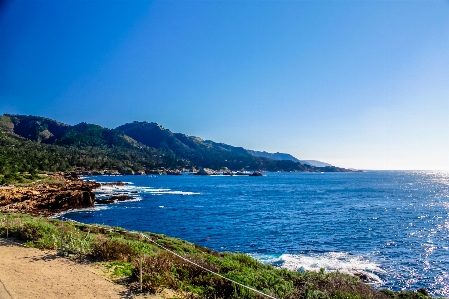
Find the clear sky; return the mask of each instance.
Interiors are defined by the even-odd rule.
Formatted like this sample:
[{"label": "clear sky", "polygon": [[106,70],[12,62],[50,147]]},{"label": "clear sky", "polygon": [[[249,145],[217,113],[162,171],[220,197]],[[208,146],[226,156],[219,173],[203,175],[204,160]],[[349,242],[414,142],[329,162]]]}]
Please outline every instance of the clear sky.
[{"label": "clear sky", "polygon": [[83,121],[113,128],[133,120],[156,122],[173,131],[256,150],[287,152],[301,159],[316,159],[338,166],[365,169],[449,169],[449,1],[193,1],[0,1],[0,113],[25,114],[43,116],[74,125]]}]

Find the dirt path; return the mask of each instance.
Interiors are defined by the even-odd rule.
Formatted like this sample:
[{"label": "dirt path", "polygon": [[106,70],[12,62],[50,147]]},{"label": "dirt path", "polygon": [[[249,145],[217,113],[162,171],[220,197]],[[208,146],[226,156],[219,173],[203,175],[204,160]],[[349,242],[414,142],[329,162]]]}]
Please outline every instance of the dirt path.
[{"label": "dirt path", "polygon": [[98,275],[93,273],[92,267],[74,262],[70,260],[57,256],[51,252],[47,252],[32,248],[28,248],[12,241],[0,238],[0,299],[9,299],[44,298],[48,299],[71,298],[132,298],[125,287],[115,284]]}]

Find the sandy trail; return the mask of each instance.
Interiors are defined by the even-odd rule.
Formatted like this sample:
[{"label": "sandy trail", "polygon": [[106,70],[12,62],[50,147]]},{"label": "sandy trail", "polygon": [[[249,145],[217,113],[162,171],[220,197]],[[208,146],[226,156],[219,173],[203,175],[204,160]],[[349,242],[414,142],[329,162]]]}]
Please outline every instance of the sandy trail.
[{"label": "sandy trail", "polygon": [[0,238],[0,299],[44,298],[48,299],[71,298],[132,298],[128,290],[123,286],[117,285],[94,273],[92,266],[82,264],[57,256],[51,252],[47,252],[32,248],[28,248],[12,241]]}]

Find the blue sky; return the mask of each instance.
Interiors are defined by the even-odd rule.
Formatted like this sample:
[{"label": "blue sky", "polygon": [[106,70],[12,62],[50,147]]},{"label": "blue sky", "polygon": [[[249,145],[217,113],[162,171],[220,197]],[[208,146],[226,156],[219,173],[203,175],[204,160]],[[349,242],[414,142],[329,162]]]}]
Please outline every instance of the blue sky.
[{"label": "blue sky", "polygon": [[0,6],[0,113],[25,114],[44,116],[73,125],[83,121],[111,128],[135,120],[156,122],[173,131],[256,150],[288,152],[300,159],[316,159],[339,166],[366,169],[449,169],[449,1],[150,1],[5,1]]}]

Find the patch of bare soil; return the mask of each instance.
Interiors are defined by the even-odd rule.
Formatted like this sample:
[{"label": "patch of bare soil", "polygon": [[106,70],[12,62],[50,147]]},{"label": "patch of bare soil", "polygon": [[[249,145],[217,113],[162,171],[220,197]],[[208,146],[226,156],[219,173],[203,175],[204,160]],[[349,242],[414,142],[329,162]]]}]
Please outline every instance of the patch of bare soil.
[{"label": "patch of bare soil", "polygon": [[78,263],[69,259],[57,256],[55,252],[43,251],[33,248],[29,248],[10,240],[0,238],[0,299],[21,298],[47,298],[45,299],[74,298],[133,298],[128,289],[123,286],[114,283],[95,273],[91,265]]}]

